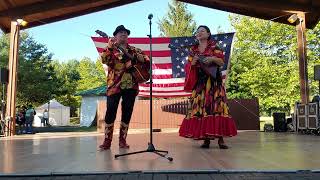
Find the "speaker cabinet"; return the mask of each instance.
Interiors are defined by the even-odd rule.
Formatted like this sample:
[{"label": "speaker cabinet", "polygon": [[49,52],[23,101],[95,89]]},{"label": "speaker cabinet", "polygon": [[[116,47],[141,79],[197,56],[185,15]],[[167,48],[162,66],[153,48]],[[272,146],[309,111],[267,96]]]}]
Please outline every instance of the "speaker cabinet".
[{"label": "speaker cabinet", "polygon": [[308,129],[317,129],[318,127],[318,112],[319,114],[318,107],[318,103],[309,103],[308,106]]},{"label": "speaker cabinet", "polygon": [[274,127],[274,131],[277,132],[283,132],[287,131],[286,121],[285,114],[286,113],[273,113]]},{"label": "speaker cabinet", "polygon": [[314,68],[314,80],[320,80],[320,65],[315,65]]},{"label": "speaker cabinet", "polygon": [[0,81],[3,85],[4,84],[8,83],[8,69],[4,68],[0,68]]},{"label": "speaker cabinet", "polygon": [[298,120],[297,124],[298,128],[296,129],[307,129],[307,112],[306,108],[307,106],[303,104],[298,104],[297,107],[297,120]]}]

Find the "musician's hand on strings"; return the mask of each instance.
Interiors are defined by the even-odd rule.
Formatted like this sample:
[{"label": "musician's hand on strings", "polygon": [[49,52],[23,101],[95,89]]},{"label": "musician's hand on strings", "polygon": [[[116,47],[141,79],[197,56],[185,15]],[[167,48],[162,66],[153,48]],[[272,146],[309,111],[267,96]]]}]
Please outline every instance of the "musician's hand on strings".
[{"label": "musician's hand on strings", "polygon": [[192,59],[191,65],[196,65],[199,60],[199,56],[195,55]]},{"label": "musician's hand on strings", "polygon": [[132,68],[132,62],[131,61],[127,61],[125,64],[125,66],[128,70],[131,66]]},{"label": "musician's hand on strings", "polygon": [[107,45],[108,48],[114,48],[114,47],[116,44],[116,38],[112,37],[111,39],[110,37]]},{"label": "musician's hand on strings", "polygon": [[209,57],[205,57],[203,60],[203,63],[207,65],[209,65],[213,63],[213,59]]},{"label": "musician's hand on strings", "polygon": [[218,57],[214,56],[212,56],[204,58],[204,64],[209,65],[215,64],[215,65],[219,66],[223,66],[224,64],[224,60]]}]

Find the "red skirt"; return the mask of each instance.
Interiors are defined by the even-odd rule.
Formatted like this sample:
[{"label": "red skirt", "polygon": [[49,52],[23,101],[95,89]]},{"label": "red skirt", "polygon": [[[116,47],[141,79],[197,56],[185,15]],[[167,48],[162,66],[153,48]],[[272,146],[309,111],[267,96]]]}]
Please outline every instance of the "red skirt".
[{"label": "red skirt", "polygon": [[184,119],[179,130],[179,135],[183,137],[189,138],[200,139],[208,138],[221,137],[229,137],[237,135],[237,129],[234,121],[231,117],[217,116],[208,116],[206,117],[193,117],[189,119]]}]

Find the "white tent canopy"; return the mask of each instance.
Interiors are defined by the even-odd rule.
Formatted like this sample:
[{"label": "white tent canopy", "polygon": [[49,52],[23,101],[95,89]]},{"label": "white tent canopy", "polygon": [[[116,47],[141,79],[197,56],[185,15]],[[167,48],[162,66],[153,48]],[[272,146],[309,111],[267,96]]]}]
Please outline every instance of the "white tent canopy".
[{"label": "white tent canopy", "polygon": [[100,100],[105,100],[107,99],[106,96],[82,96],[81,108],[80,113],[80,126],[84,126],[89,127],[94,119],[95,119],[97,110],[97,105]]},{"label": "white tent canopy", "polygon": [[65,126],[70,124],[70,107],[65,106],[60,103],[54,99],[53,99],[49,101],[51,102],[50,103],[46,103],[40,106],[35,108],[36,114],[34,122],[34,126],[38,127],[41,126],[41,118],[43,117],[43,113],[45,109],[48,109],[49,111],[49,124],[53,126]]}]

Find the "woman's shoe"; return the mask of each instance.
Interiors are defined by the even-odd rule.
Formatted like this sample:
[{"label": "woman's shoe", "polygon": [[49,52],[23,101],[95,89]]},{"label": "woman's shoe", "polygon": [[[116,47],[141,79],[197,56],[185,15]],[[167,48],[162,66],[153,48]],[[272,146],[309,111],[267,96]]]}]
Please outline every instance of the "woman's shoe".
[{"label": "woman's shoe", "polygon": [[220,149],[228,149],[228,146],[224,144],[218,144]]},{"label": "woman's shoe", "polygon": [[228,147],[224,142],[223,138],[221,136],[218,141],[219,148],[222,149],[228,149]]},{"label": "woman's shoe", "polygon": [[199,147],[207,149],[210,147],[210,140],[206,139],[205,138],[204,143]]}]

